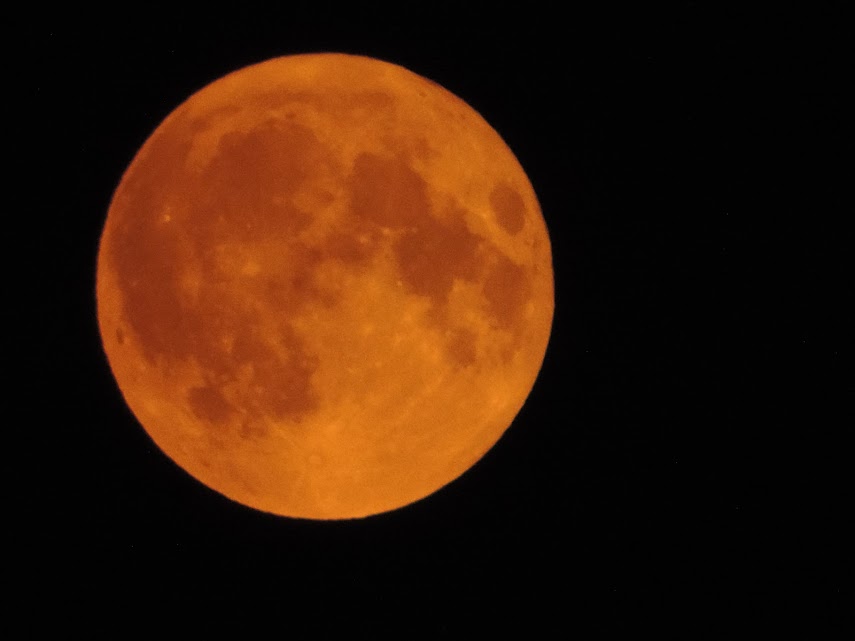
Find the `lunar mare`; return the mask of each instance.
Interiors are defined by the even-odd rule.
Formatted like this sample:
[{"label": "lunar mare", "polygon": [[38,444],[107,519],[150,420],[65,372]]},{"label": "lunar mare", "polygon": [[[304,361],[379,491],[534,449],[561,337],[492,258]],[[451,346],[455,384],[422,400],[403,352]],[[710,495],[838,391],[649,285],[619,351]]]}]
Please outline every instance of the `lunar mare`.
[{"label": "lunar mare", "polygon": [[396,65],[342,53],[280,57],[233,73],[199,90],[165,119],[134,158],[113,196],[99,248],[96,290],[99,327],[110,366],[129,407],[158,446],[182,468],[209,487],[242,504],[284,516],[319,519],[355,518],[388,511],[424,498],[472,467],[509,427],[532,388],[546,351],[554,309],[550,242],[535,194],[516,158],[497,133],[469,105],[436,84]]}]

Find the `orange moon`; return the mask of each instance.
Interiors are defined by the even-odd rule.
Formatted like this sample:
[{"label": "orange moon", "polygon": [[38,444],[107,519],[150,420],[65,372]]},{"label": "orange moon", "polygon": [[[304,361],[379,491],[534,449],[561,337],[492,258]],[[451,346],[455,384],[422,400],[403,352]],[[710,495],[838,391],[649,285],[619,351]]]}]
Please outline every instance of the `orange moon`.
[{"label": "orange moon", "polygon": [[536,196],[522,166],[496,131],[470,106],[437,84],[396,65],[366,57],[340,54],[307,54],[277,58],[230,73],[192,95],[163,121],[135,156],[114,193],[99,245],[96,291],[98,325],[111,370],[130,409],[159,448],[190,475],[230,499],[259,510],[289,517],[329,520],[364,517],[402,507],[430,495],[468,470],[497,442],[523,406],[542,365],[552,325],[554,297],[550,241]]}]

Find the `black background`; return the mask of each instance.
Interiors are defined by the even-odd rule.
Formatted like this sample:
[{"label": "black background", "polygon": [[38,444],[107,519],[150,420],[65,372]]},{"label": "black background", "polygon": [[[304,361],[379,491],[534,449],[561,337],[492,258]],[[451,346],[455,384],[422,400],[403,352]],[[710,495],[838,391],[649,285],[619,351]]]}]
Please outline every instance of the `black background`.
[{"label": "black background", "polygon": [[[12,235],[10,255],[19,255],[11,282],[25,284],[11,315],[23,324],[11,353],[20,353],[23,411],[7,456],[14,504],[12,564],[23,569],[16,594],[28,604],[111,603],[148,616],[164,608],[212,616],[247,609],[273,615],[284,632],[324,630],[333,624],[372,633],[380,626],[400,625],[398,635],[460,636],[462,626],[556,629],[561,635],[592,639],[656,633],[660,638],[731,639],[785,625],[816,638],[842,638],[853,610],[850,433],[853,426],[852,275],[843,258],[852,251],[844,195],[851,186],[851,114],[844,115],[847,64],[842,1],[790,13],[731,10],[718,3],[682,2],[658,9],[607,7],[599,14],[546,11],[528,2],[510,9],[419,5],[343,7],[322,3],[287,4],[262,14],[242,7],[198,15],[175,8],[164,14],[52,13],[18,25],[23,130],[32,132],[16,159],[26,178],[12,187],[24,196],[24,231]],[[363,521],[322,523],[277,518],[236,505],[197,483],[159,452],[126,408],[101,350],[93,300],[97,244],[111,196],[132,156],[162,119],[191,93],[232,70],[275,56],[310,51],[340,51],[381,57],[437,81],[477,109],[513,148],[538,194],[553,244],[557,308],[547,358],[529,401],[502,440],[465,476],[420,503]]]}]

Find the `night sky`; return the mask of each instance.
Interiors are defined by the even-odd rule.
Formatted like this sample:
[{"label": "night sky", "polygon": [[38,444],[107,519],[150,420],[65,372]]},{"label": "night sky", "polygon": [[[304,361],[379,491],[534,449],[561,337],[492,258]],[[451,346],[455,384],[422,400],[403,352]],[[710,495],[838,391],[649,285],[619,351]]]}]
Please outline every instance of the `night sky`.
[{"label": "night sky", "polygon": [[[473,626],[555,628],[566,638],[624,638],[655,630],[660,638],[730,639],[784,625],[812,631],[810,638],[839,639],[853,612],[852,481],[849,442],[855,403],[852,345],[853,271],[843,265],[852,245],[842,187],[850,184],[851,116],[845,118],[843,2],[802,14],[749,15],[710,3],[682,2],[665,11],[543,12],[524,2],[506,15],[402,3],[393,14],[374,8],[305,3],[265,14],[155,15],[53,14],[14,28],[22,42],[13,77],[25,114],[10,127],[34,132],[14,161],[24,177],[6,188],[24,195],[20,232],[6,236],[14,290],[24,285],[8,313],[21,328],[13,335],[12,402],[24,408],[7,419],[15,436],[5,455],[14,480],[10,487],[17,594],[24,604],[112,603],[148,611],[164,607],[265,612],[306,633],[339,624],[369,632],[390,626],[404,639],[416,634],[454,638]],[[100,346],[94,300],[96,246],[113,191],[134,154],[163,118],[193,92],[232,70],[276,56],[315,51],[359,53],[394,62],[443,85],[481,113],[513,149],[533,184],[551,235],[556,285],[555,320],[546,359],[528,402],[501,441],[460,480],[402,510],[362,520],[325,523],[280,518],[237,505],[196,482],[158,450],[125,405]]]}]

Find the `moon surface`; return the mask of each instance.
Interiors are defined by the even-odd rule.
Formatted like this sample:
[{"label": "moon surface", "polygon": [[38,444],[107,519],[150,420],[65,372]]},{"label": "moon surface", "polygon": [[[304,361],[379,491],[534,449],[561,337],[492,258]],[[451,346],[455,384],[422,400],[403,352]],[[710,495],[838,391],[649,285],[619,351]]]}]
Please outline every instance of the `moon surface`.
[{"label": "moon surface", "polygon": [[259,510],[289,517],[319,519],[357,518],[393,510],[426,497],[464,473],[496,443],[522,407],[540,370],[551,330],[554,304],[552,260],[548,233],[533,188],[509,147],[477,112],[444,88],[399,66],[371,58],[340,54],[309,54],[277,58],[236,71],[201,89],[172,112],[147,140],[125,172],[111,202],[99,247],[96,290],[98,326],[110,367],[130,409],[160,449],[193,477],[230,499]]}]

